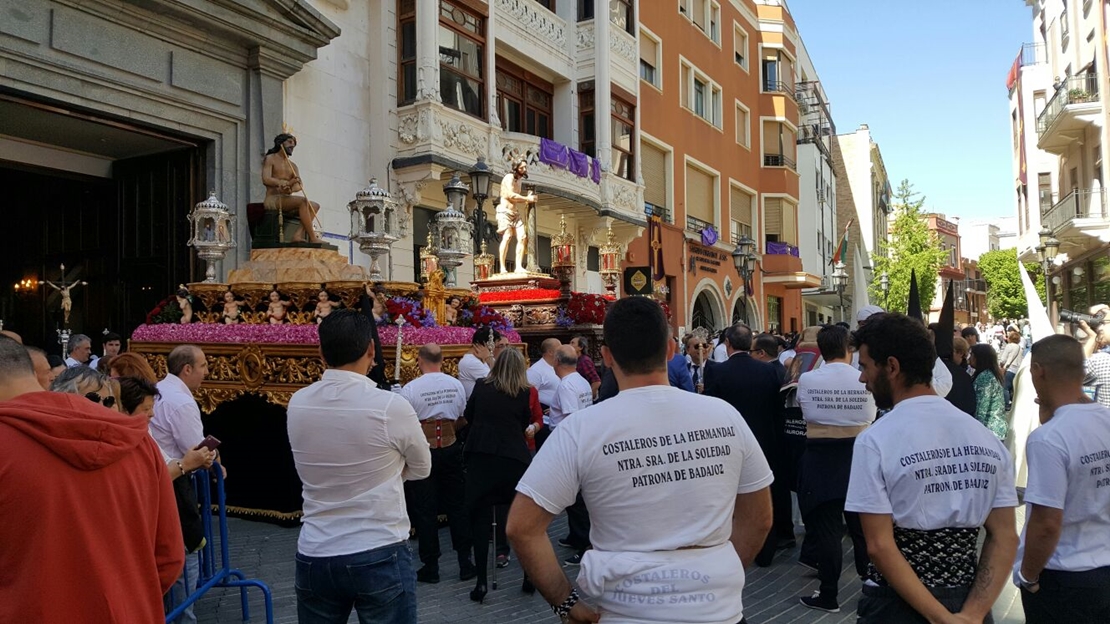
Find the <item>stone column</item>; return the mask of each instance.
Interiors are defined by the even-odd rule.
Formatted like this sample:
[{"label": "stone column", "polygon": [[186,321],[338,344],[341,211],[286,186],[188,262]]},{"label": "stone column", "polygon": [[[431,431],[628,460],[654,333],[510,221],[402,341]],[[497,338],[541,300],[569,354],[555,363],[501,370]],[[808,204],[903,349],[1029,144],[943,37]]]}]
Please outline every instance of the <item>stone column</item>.
[{"label": "stone column", "polygon": [[417,101],[423,100],[440,101],[440,87],[438,49],[439,9],[439,0],[416,0],[417,59],[416,59],[418,84]]},{"label": "stone column", "polygon": [[610,107],[611,103],[611,30],[613,26],[610,20],[609,0],[595,0],[595,84],[595,120],[596,154],[603,170],[610,171],[612,161],[611,150],[612,142]]}]

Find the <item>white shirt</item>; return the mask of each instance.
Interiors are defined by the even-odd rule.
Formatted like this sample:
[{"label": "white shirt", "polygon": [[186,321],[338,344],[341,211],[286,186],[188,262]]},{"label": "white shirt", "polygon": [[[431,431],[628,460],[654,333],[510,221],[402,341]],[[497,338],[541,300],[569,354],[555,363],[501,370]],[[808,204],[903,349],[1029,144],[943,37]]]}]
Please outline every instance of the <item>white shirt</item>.
[{"label": "white shirt", "polygon": [[724,362],[728,360],[726,341],[722,340],[713,350],[711,358],[715,362]]},{"label": "white shirt", "polygon": [[809,422],[825,425],[840,426],[852,426],[865,425],[875,421],[876,407],[873,397],[864,384],[859,381],[860,374],[858,370],[846,363],[829,363],[805,373],[800,376],[797,389],[797,400],[801,408],[804,419]]},{"label": "white shirt", "polygon": [[593,404],[593,394],[590,385],[581,374],[575,371],[560,380],[553,402],[549,405],[550,409],[548,414],[544,416],[544,422],[552,429],[558,426],[564,419],[572,414]]},{"label": "white shirt", "polygon": [[697,383],[704,383],[705,375],[706,360],[703,360],[701,364],[694,364],[690,356],[686,354],[687,367],[690,372],[692,381],[696,387]]},{"label": "white shirt", "polygon": [[464,387],[466,400],[470,398],[476,381],[489,375],[490,371],[490,367],[471,353],[467,353],[459,360],[458,367],[458,379]]},{"label": "white shirt", "polygon": [[530,367],[527,372],[527,377],[529,384],[537,389],[538,396],[540,403],[550,407],[555,399],[555,394],[559,384],[560,380],[555,372],[553,367],[541,358]]},{"label": "white shirt", "polygon": [[457,420],[462,414],[466,406],[465,389],[460,381],[442,372],[433,372],[424,374],[405,385],[400,391],[400,395],[408,401],[417,414],[419,420]]},{"label": "white shirt", "polygon": [[895,526],[908,529],[927,530],[982,527],[992,508],[1016,507],[1018,502],[1014,480],[1014,463],[1003,443],[980,423],[939,396],[923,396],[901,401],[888,413],[856,438],[845,510],[854,512],[892,515]]},{"label": "white shirt", "polygon": [[[737,410],[722,400],[666,386],[651,386],[621,391],[617,396],[582,410],[558,427],[540,450],[516,488],[550,513],[557,514],[574,502],[580,490],[590,511],[592,548],[584,556],[578,582],[604,613],[606,623],[653,622],[693,622],[733,624],[741,619],[744,570],[729,540],[736,495],[759,491],[772,483],[773,475],[751,431]],[[705,595],[716,595],[712,602],[704,600]]]},{"label": "white shirt", "polygon": [[160,395],[155,402],[152,418],[149,425],[150,433],[164,453],[173,458],[181,458],[204,440],[200,409],[192,393],[181,379],[171,373],[156,385]]},{"label": "white shirt", "polygon": [[[1052,419],[1029,434],[1027,443],[1028,481],[1025,497],[1026,504],[1035,504],[1063,510],[1063,523],[1058,545],[1045,567],[1052,570],[1075,572],[1110,566],[1110,545],[1106,542],[1110,533],[1110,409],[1096,403],[1067,405],[1057,409]],[[1014,571],[1020,570],[1026,543],[1026,535],[1023,529]]]},{"label": "white shirt", "polygon": [[796,356],[796,349],[787,349],[780,353],[778,357],[779,362],[785,366],[788,360]]},{"label": "white shirt", "polygon": [[65,364],[67,368],[70,368],[80,366],[87,366],[91,368],[95,368],[99,358],[95,355],[91,355],[89,361],[86,363],[82,363],[71,357],[67,357],[65,360]]},{"label": "white shirt", "polygon": [[288,434],[297,471],[303,484],[304,513],[297,552],[313,558],[346,555],[406,541],[410,527],[403,490],[403,479],[425,479],[431,472],[430,450],[412,407],[395,393],[379,390],[367,376],[345,371],[330,369],[324,372],[321,380],[296,392],[290,400],[288,410]]}]

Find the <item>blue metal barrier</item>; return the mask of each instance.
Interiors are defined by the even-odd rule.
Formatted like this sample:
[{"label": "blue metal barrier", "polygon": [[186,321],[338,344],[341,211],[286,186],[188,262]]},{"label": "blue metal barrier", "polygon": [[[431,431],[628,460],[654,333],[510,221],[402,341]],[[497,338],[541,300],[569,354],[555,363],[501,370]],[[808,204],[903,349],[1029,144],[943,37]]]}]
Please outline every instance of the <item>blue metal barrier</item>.
[{"label": "blue metal barrier", "polygon": [[[198,552],[188,554],[187,557],[199,557],[200,563],[196,589],[178,604],[172,595],[173,607],[166,617],[166,623],[172,622],[209,590],[215,587],[238,587],[240,591],[243,622],[250,621],[247,588],[256,587],[263,591],[267,624],[273,624],[273,612],[272,595],[268,586],[260,580],[247,579],[242,572],[231,567],[229,552],[229,535],[227,521],[223,471],[216,462],[212,471],[199,470],[192,475],[200,510],[205,542]],[[213,514],[212,485],[215,480],[216,499],[215,504],[218,514],[219,548],[219,562],[216,558],[213,528]],[[192,584],[192,579],[185,578],[186,589]]]}]

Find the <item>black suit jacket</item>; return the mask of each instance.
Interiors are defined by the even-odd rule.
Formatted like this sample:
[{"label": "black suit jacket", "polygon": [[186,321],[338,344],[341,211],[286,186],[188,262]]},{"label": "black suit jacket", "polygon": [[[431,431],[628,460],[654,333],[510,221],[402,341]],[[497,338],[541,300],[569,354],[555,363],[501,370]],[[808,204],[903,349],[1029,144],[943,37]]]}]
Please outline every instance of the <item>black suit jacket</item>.
[{"label": "black suit jacket", "polygon": [[736,353],[725,362],[706,368],[704,394],[725,400],[738,410],[755,436],[769,462],[774,462],[779,456],[778,433],[781,429],[784,416],[784,403],[780,393],[781,386],[777,372],[771,365],[756,360],[746,353]]},{"label": "black suit jacket", "polygon": [[531,456],[524,433],[532,418],[530,403],[530,388],[514,398],[504,394],[483,379],[477,381],[465,408],[464,415],[468,422],[464,454],[482,453],[517,460],[529,465]]}]

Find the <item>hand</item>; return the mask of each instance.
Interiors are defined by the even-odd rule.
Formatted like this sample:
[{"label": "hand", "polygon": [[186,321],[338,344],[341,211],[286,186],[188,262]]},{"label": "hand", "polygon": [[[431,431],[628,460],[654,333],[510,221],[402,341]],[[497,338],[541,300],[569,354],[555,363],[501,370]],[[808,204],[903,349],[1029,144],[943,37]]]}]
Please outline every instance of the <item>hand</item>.
[{"label": "hand", "polygon": [[577,624],[595,623],[600,621],[600,615],[597,610],[584,602],[578,601],[572,608],[569,615],[569,622]]},{"label": "hand", "polygon": [[186,472],[191,472],[200,468],[207,468],[211,466],[216,455],[210,450],[205,448],[190,450],[183,456],[181,462]]},{"label": "hand", "polygon": [[535,435],[535,424],[530,424],[525,430],[525,435],[527,439],[534,439]]}]

